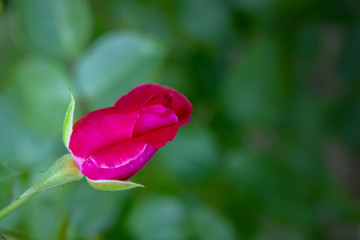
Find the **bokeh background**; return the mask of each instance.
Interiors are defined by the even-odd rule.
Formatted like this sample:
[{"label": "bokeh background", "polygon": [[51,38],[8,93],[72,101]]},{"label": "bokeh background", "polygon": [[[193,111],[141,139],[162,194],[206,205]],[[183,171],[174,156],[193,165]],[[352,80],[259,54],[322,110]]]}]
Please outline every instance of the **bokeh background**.
[{"label": "bokeh background", "polygon": [[61,140],[63,118],[70,98],[69,87],[76,97],[76,118],[90,111],[112,105],[117,98],[138,84],[153,82],[176,88],[190,99],[194,107],[191,124],[181,128],[174,141],[168,144],[132,179],[147,188],[116,192],[95,191],[83,180],[41,193],[0,222],[0,236],[6,239],[71,239],[212,240],[245,240],[360,239],[360,43],[360,2],[355,0],[128,0],[9,0],[0,2],[0,160],[10,169],[16,169],[13,174],[0,176],[2,183],[0,206],[4,206],[9,200],[8,190],[16,183],[13,196],[18,196],[38,178],[55,160],[67,152]]}]

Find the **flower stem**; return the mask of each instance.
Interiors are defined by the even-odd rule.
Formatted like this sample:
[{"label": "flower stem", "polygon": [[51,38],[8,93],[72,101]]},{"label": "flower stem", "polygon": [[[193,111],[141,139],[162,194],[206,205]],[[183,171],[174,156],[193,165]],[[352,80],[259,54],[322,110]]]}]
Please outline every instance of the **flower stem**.
[{"label": "flower stem", "polygon": [[70,182],[79,180],[83,178],[83,176],[78,169],[74,163],[70,154],[66,154],[60,158],[36,181],[33,186],[26,191],[18,198],[4,208],[0,210],[0,219],[1,219],[16,209],[36,194],[42,191]]},{"label": "flower stem", "polygon": [[27,196],[22,196],[17,199],[9,204],[4,208],[0,210],[0,219],[1,219],[6,216],[13,211],[23,204],[33,196],[37,193],[33,193],[35,194],[25,195]]}]

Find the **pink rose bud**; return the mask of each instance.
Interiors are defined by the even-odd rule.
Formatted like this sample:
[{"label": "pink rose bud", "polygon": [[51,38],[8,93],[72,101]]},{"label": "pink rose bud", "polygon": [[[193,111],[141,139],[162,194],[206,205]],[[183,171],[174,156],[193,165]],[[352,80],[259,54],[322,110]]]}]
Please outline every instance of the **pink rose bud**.
[{"label": "pink rose bud", "polygon": [[184,125],[189,123],[192,110],[192,106],[185,96],[182,95],[173,89],[159,85],[151,84],[145,84],[137,87],[118,99],[113,107],[105,108],[91,112],[79,119],[73,126],[73,131],[70,138],[69,147],[75,163],[78,167],[83,175],[92,180],[127,180],[137,173],[149,160],[159,148],[163,147],[167,142],[173,140],[180,126]]}]

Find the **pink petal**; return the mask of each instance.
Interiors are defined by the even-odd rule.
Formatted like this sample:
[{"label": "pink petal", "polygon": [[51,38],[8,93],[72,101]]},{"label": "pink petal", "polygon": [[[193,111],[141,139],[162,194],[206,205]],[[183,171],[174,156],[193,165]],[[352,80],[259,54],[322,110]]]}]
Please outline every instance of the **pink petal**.
[{"label": "pink petal", "polygon": [[133,133],[133,137],[135,137],[167,126],[178,123],[178,119],[176,115],[172,110],[161,105],[152,105],[154,106],[144,107],[141,109],[139,118],[136,123],[135,126]]},{"label": "pink petal", "polygon": [[177,133],[180,126],[179,124],[175,124],[153,131],[148,133],[137,137],[138,141],[141,141],[147,144],[152,147],[156,148],[160,148],[164,146],[168,141],[172,141]]},{"label": "pink petal", "polygon": [[[157,148],[153,148],[147,145],[144,145],[141,147],[134,145],[133,147],[130,141],[119,145],[118,147],[113,147],[93,156],[84,163],[81,168],[81,172],[90,179],[95,180],[105,179],[126,180],[133,176],[145,165],[154,154],[157,150]],[[112,167],[109,166],[114,162],[118,163]],[[132,152],[134,155],[128,158],[125,156],[129,156]],[[126,151],[130,151],[128,153],[124,152],[124,147],[126,147]]]},{"label": "pink petal", "polygon": [[113,107],[98,110],[90,113],[81,118],[74,124],[69,146],[75,162],[83,174],[92,180],[109,179],[127,180],[139,171],[147,162],[159,148],[164,146],[168,141],[172,141],[176,134],[179,127],[189,122],[192,109],[191,103],[182,95],[173,89],[154,84],[147,84],[139,86],[120,98]]},{"label": "pink petal", "polygon": [[92,161],[101,168],[116,168],[121,167],[130,163],[134,161],[143,154],[147,146],[148,145],[137,139],[130,139],[125,141],[118,143],[110,147],[103,149],[99,152],[95,153],[89,157],[89,160]]},{"label": "pink petal", "polygon": [[170,88],[155,84],[145,84],[137,87],[132,90],[127,94],[121,97],[116,101],[115,106],[123,108],[129,107],[130,105],[135,108],[139,108],[145,104],[149,101],[155,96],[163,96],[166,100],[171,102],[169,106],[163,105],[170,108],[174,111],[178,118],[183,124],[187,124],[190,120],[190,115],[192,110],[192,106],[185,96],[179,93],[175,90]]},{"label": "pink petal", "polygon": [[82,159],[86,159],[91,155],[118,142],[120,142],[131,138],[133,129],[139,116],[139,111],[133,110],[135,111],[124,112],[119,108],[110,107],[110,108],[101,109],[90,113],[84,116],[75,123],[73,127],[73,131],[70,139],[69,148],[73,154]]},{"label": "pink petal", "polygon": [[178,125],[170,125],[170,126],[145,134],[135,138],[123,141],[92,155],[80,166],[79,165],[80,170],[84,175],[93,180],[108,179],[126,180],[134,175],[144,166],[160,147],[162,147],[169,141],[173,140],[178,130]]}]

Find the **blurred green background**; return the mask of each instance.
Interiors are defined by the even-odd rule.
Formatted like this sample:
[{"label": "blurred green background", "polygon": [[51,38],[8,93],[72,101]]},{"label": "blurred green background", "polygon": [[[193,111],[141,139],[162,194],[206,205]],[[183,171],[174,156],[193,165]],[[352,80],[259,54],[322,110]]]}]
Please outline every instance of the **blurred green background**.
[{"label": "blurred green background", "polygon": [[61,142],[62,122],[70,97],[68,89],[72,90],[77,101],[76,118],[95,109],[111,106],[116,99],[138,84],[155,82],[175,88],[189,98],[194,107],[191,123],[181,128],[174,141],[168,144],[132,179],[147,188],[116,192],[95,191],[84,181],[69,184],[40,194],[0,222],[0,238],[45,240],[57,239],[226,240],[244,239],[249,240],[360,239],[360,59],[360,1],[353,0],[142,0],[16,0],[0,2],[0,161],[7,164],[0,172],[0,207],[9,201],[11,187],[16,183],[14,195],[18,196],[28,187],[59,157],[67,151]]}]

